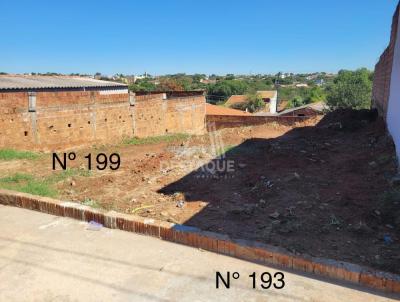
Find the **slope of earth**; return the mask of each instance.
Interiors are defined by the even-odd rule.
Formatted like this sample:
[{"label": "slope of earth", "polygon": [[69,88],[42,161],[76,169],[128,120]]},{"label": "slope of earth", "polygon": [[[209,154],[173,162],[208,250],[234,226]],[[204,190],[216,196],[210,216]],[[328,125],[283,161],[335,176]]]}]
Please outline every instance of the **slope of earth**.
[{"label": "slope of earth", "polygon": [[[375,267],[382,270],[400,273],[400,236],[400,190],[390,186],[390,180],[396,173],[395,153],[392,141],[385,131],[383,121],[375,118],[371,112],[340,111],[329,114],[317,126],[294,129],[275,139],[251,138],[226,153],[224,158],[214,160],[214,165],[208,165],[163,188],[161,192],[168,194],[182,192],[188,201],[195,203],[199,201],[208,203],[199,213],[186,220],[185,224],[207,230],[225,233],[235,238],[246,238],[282,246],[295,253],[307,253],[313,256],[331,258]],[[229,161],[234,162],[234,171],[219,170],[217,166]]]},{"label": "slope of earth", "polygon": [[[321,120],[310,121],[295,128],[282,127],[274,124],[221,130],[201,136],[134,145],[102,146],[90,149],[76,150],[78,159],[70,163],[68,172],[52,171],[50,154],[35,160],[0,161],[0,182],[30,178],[26,177],[13,177],[17,173],[23,173],[54,187],[58,198],[94,206],[192,226],[227,234],[234,238],[241,238],[260,241],[284,247],[293,252],[307,253],[313,256],[331,258],[371,266],[382,270],[400,273],[400,231],[400,190],[389,183],[396,172],[395,152],[392,141],[386,134],[383,121],[375,118],[369,111],[342,111],[328,114]],[[106,154],[119,153],[121,158],[121,167],[115,171],[109,170],[86,172],[84,156],[90,153],[95,155],[102,152]]]}]

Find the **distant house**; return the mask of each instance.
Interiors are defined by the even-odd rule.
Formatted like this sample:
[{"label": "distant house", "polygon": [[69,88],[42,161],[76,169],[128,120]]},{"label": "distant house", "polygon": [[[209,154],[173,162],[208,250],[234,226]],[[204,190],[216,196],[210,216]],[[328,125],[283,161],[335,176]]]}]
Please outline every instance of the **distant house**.
[{"label": "distant house", "polygon": [[304,83],[298,83],[300,84],[296,84],[295,87],[299,88],[304,87],[308,87],[308,84]]},{"label": "distant house", "polygon": [[[263,100],[265,104],[265,108],[264,111],[267,111],[271,113],[271,114],[275,114],[277,111],[277,102],[278,94],[276,90],[270,91],[265,90],[263,91],[257,91],[257,94],[260,95]],[[232,95],[225,104],[226,106],[231,107],[237,107],[238,105],[245,104],[247,101],[247,96],[245,95]]]},{"label": "distant house", "polygon": [[207,103],[206,104],[206,116],[208,115],[212,115],[217,116],[215,115],[222,116],[251,116],[251,114],[250,113],[239,110],[237,110],[220,106],[214,105]]},{"label": "distant house", "polygon": [[227,100],[228,101],[224,104],[229,107],[233,107],[237,106],[241,104],[245,104],[247,101],[247,96],[245,95],[233,95]]},{"label": "distant house", "polygon": [[285,110],[289,102],[287,101],[289,100],[285,100],[281,99],[278,104],[278,108],[277,109],[278,113]]},{"label": "distant house", "polygon": [[218,81],[215,79],[200,79],[200,83],[207,84],[214,84]]},{"label": "distant house", "polygon": [[253,116],[266,116],[287,117],[308,117],[320,115],[324,114],[324,113],[328,108],[328,106],[323,102],[319,102],[317,103],[313,103],[298,107],[284,110],[276,114],[271,114],[267,112],[258,112],[253,114]]},{"label": "distant house", "polygon": [[269,91],[266,90],[262,91],[257,91],[257,94],[259,94],[263,100],[266,105],[265,111],[269,111],[271,114],[275,114],[277,111],[277,104],[278,94],[277,90],[275,90]]}]

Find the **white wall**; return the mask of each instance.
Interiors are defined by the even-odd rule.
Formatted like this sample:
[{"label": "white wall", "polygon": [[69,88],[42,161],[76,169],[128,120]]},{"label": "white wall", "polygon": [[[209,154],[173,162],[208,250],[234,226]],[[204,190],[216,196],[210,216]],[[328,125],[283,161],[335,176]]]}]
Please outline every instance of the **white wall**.
[{"label": "white wall", "polygon": [[272,114],[276,114],[277,112],[277,92],[276,92],[273,98],[270,99],[270,113]]},{"label": "white wall", "polygon": [[392,72],[390,86],[390,92],[388,105],[387,116],[387,121],[388,129],[393,139],[396,146],[396,151],[398,159],[400,160],[400,29],[397,25],[396,43],[394,53]]}]

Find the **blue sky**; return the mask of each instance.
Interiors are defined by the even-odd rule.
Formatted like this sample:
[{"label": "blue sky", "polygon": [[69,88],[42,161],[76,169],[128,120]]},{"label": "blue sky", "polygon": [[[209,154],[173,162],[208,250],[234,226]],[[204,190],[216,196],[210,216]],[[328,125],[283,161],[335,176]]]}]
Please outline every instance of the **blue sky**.
[{"label": "blue sky", "polygon": [[0,6],[2,26],[0,26],[0,71],[13,73],[34,72],[90,73],[101,72],[105,74],[123,73],[128,74],[140,74],[146,71],[152,74],[161,74],[183,72],[187,73],[246,74],[250,73],[303,72],[323,71],[334,72],[340,69],[372,68],[389,41],[391,20],[398,0],[251,0],[239,1],[206,0],[100,1],[1,1]]}]

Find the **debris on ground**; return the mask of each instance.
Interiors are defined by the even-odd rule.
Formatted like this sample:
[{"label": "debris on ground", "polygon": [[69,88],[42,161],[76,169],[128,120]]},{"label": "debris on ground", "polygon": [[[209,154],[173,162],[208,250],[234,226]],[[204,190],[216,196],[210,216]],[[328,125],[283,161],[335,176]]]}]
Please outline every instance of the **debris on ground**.
[{"label": "debris on ground", "polygon": [[[150,219],[157,219],[199,228],[206,231],[225,233],[231,237],[258,241],[318,257],[329,258],[366,265],[382,270],[400,273],[399,257],[400,243],[400,177],[396,164],[396,155],[392,140],[387,134],[384,122],[380,119],[371,120],[369,111],[340,110],[291,126],[278,125],[273,127],[269,124],[217,130],[224,146],[232,146],[221,161],[214,153],[216,141],[211,139],[209,134],[191,137],[184,145],[181,141],[146,145],[119,145],[118,151],[125,164],[117,171],[104,170],[81,176],[73,176],[75,186],[65,179],[55,184],[61,200],[83,201],[87,198],[95,201],[95,207],[138,215]],[[11,176],[16,172],[48,176],[47,157],[23,164],[18,160],[11,165],[0,165],[0,173],[6,177]],[[103,152],[115,153],[116,146],[105,146]],[[88,153],[87,149],[78,150],[78,159]],[[71,169],[79,169],[80,162],[71,162]],[[379,255],[380,262],[375,260],[375,255]]]},{"label": "debris on ground", "polygon": [[183,208],[185,204],[185,201],[181,200],[177,202],[176,205],[178,208]]},{"label": "debris on ground", "polygon": [[391,237],[389,235],[385,235],[384,237],[384,241],[386,245],[388,245],[392,243],[393,243],[393,241]]},{"label": "debris on ground", "polygon": [[96,231],[100,231],[102,229],[103,225],[100,223],[96,222],[92,220],[93,221],[90,221],[87,225],[87,230]]},{"label": "debris on ground", "polygon": [[144,210],[149,209],[154,207],[154,205],[147,205],[145,206],[141,206],[136,208],[131,211],[132,214],[134,214],[142,210]]},{"label": "debris on ground", "polygon": [[269,215],[270,218],[277,219],[279,218],[280,214],[280,213],[276,211],[270,214]]}]

